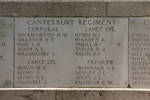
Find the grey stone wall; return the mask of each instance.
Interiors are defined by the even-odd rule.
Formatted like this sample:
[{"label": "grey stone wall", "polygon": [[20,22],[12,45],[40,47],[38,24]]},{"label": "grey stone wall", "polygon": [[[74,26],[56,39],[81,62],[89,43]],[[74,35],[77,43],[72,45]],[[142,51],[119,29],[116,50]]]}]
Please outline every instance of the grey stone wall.
[{"label": "grey stone wall", "polygon": [[[66,3],[60,2],[49,2],[45,2],[48,1],[55,1],[53,0],[44,0],[40,2],[36,0],[33,0],[38,2],[30,2],[28,1],[30,0],[23,0],[28,2],[15,2],[11,0],[7,0],[10,2],[0,2],[0,16],[19,17],[36,17],[41,16],[41,17],[45,16],[45,17],[49,16],[53,17],[64,16],[62,17],[69,16],[83,16],[90,17],[95,16],[93,17],[100,16],[105,16],[109,17],[109,16],[113,17],[114,16],[138,16],[150,16],[150,2],[97,2],[85,2],[64,2]],[[150,98],[150,92],[148,91],[124,91],[126,90],[118,91],[120,90],[113,91],[109,90],[109,91],[102,90],[92,91],[94,90],[89,91],[85,91],[81,90],[81,91],[73,90],[67,91],[59,90],[61,91],[47,90],[32,90],[28,91],[18,90],[13,90],[3,91],[1,89],[0,94],[0,100],[149,100]],[[77,0],[80,1],[85,1],[83,0]],[[101,0],[99,1],[103,1],[105,0]],[[108,0],[106,1],[110,1],[112,0]]]}]

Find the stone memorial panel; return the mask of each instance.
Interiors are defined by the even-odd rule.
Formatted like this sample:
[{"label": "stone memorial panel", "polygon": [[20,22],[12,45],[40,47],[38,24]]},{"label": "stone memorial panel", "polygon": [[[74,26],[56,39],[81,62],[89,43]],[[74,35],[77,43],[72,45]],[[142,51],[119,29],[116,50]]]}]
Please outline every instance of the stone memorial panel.
[{"label": "stone memorial panel", "polygon": [[14,50],[13,43],[13,20],[12,18],[0,17],[0,88],[11,87],[12,87],[13,83],[13,59],[14,61],[13,56],[14,51],[13,48]]},{"label": "stone memorial panel", "polygon": [[136,18],[134,17],[129,19],[129,82],[131,86],[132,87],[141,88],[145,88],[149,87],[150,83],[150,18],[148,17],[142,17]]},{"label": "stone memorial panel", "polygon": [[68,18],[15,18],[15,57],[14,75],[15,87],[126,87],[128,83],[128,36],[128,18],[83,18],[85,17],[72,18],[66,17]]}]

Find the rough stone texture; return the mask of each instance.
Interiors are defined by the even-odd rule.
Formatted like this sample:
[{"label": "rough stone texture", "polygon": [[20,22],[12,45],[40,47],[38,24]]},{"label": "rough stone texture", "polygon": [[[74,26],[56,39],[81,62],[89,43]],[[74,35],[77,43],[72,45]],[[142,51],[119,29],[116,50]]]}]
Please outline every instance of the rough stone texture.
[{"label": "rough stone texture", "polygon": [[149,94],[150,92],[144,92],[140,91],[142,92],[134,91],[79,91],[81,92],[77,91],[59,91],[57,92],[56,93],[56,100],[149,100],[150,98],[150,94]]},{"label": "rough stone texture", "polygon": [[20,90],[22,91],[0,91],[0,100],[10,100],[11,97],[11,100],[149,100],[150,98],[150,92],[136,91],[106,91],[102,90],[96,91],[54,91],[56,92],[48,90],[47,91],[37,90],[26,91]]},{"label": "rough stone texture", "polygon": [[145,2],[150,1],[150,0],[104,0],[107,2]]},{"label": "rough stone texture", "polygon": [[[57,0],[50,1],[48,0],[41,1],[35,0],[35,2],[31,2],[24,0],[23,1],[25,2],[19,2],[19,0],[15,2],[12,0],[13,1],[5,2],[0,1],[0,8],[1,6],[0,12],[4,12],[2,13],[0,13],[0,16],[16,16],[23,17],[30,16],[34,17],[41,16],[41,17],[46,16],[52,16],[50,17],[58,16],[56,17],[65,16],[83,16],[87,17],[98,16],[106,16],[106,8],[107,10],[107,16],[150,16],[150,2],[128,2],[124,0],[120,0],[120,2],[119,2],[116,0],[110,0],[90,2],[91,1],[85,2],[80,2],[83,0],[76,2],[72,1],[68,2],[66,0],[58,2]],[[106,1],[107,3],[107,9],[106,6]],[[132,0],[134,1],[136,0]]]},{"label": "rough stone texture", "polygon": [[120,2],[133,1],[150,1],[150,0],[0,0],[1,1],[10,2],[8,1],[15,2],[92,2],[90,1],[95,2],[93,1],[98,2],[105,2],[103,1],[108,2]]},{"label": "rough stone texture", "polygon": [[8,1],[15,2],[85,2],[94,1],[103,2],[107,0],[0,0],[1,1],[10,2]]},{"label": "rough stone texture", "polygon": [[96,3],[98,2],[88,2],[84,3],[76,2],[73,3],[69,2],[63,3],[59,2],[55,3],[57,2],[25,2],[24,3],[18,2],[17,3],[13,2],[0,2],[0,11],[0,16],[17,16],[21,17],[30,16],[34,17],[41,16],[51,16],[51,17],[55,16],[59,17],[58,16],[64,17],[62,16],[105,16],[106,14],[106,3],[102,2]]},{"label": "rough stone texture", "polygon": [[11,97],[11,100],[55,100],[55,92],[53,91],[40,91],[42,90],[36,91],[24,91],[20,90],[22,91],[0,91],[0,100],[10,100]]},{"label": "rough stone texture", "polygon": [[150,2],[116,2],[112,3],[111,1],[111,3],[107,3],[107,16],[150,16]]}]

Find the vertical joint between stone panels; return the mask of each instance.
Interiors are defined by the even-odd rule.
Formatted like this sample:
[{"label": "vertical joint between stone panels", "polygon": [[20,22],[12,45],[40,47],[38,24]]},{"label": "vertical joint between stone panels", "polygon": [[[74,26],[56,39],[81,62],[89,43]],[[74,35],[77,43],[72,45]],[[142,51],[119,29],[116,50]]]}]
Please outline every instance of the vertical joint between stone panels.
[{"label": "vertical joint between stone panels", "polygon": [[13,17],[13,89],[15,86],[15,17]]},{"label": "vertical joint between stone panels", "polygon": [[105,1],[106,3],[106,17],[108,14],[107,13],[107,9],[108,3],[109,2]]},{"label": "vertical joint between stone panels", "polygon": [[54,100],[57,100],[57,90],[52,90],[55,92],[54,96]]},{"label": "vertical joint between stone panels", "polygon": [[128,19],[128,56],[127,54],[128,58],[128,61],[127,59],[128,63],[128,68],[127,66],[128,70],[128,88],[130,88],[130,84],[129,73],[129,16]]}]

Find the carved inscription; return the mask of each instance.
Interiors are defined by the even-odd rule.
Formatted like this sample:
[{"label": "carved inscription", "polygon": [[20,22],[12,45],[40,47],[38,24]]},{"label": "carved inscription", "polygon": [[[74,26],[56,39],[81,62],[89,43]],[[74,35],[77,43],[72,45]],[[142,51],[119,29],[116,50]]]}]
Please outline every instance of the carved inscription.
[{"label": "carved inscription", "polygon": [[150,18],[146,17],[142,18],[130,18],[129,23],[129,81],[132,87],[149,87],[150,83]]},{"label": "carved inscription", "polygon": [[127,65],[128,29],[128,22],[127,18],[16,18],[15,21],[15,60],[15,87],[77,87],[125,87],[127,84],[127,69],[128,71]]}]

